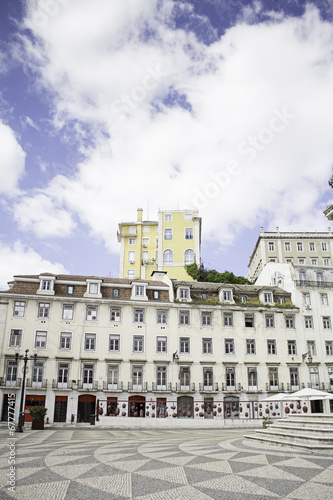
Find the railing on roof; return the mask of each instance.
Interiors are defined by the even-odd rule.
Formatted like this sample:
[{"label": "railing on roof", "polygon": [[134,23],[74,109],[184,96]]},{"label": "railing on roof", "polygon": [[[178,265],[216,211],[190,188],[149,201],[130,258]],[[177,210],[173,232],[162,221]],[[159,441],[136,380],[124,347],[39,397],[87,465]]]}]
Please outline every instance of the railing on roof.
[{"label": "railing on roof", "polygon": [[296,280],[296,286],[310,287],[321,288],[333,288],[333,282],[331,281],[318,281],[300,280]]}]

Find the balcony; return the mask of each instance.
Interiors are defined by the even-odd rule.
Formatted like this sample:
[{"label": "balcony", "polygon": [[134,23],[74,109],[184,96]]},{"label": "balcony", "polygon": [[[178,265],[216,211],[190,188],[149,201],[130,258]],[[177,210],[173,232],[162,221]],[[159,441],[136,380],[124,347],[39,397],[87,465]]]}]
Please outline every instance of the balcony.
[{"label": "balcony", "polygon": [[133,384],[132,382],[128,382],[128,392],[147,392],[148,390],[148,384],[147,382],[140,384]]},{"label": "balcony", "polygon": [[31,379],[28,378],[26,381],[26,386],[27,388],[38,389],[46,389],[47,387],[47,379],[43,379],[42,381],[35,381]]},{"label": "balcony", "polygon": [[2,387],[6,387],[17,388],[21,387],[22,379],[20,378],[13,380],[7,379],[7,377],[1,377],[0,380],[0,386]]},{"label": "balcony", "polygon": [[164,385],[159,385],[155,383],[152,383],[152,392],[160,392],[167,393],[165,392],[171,393],[172,391],[172,385],[171,383]]},{"label": "balcony", "polygon": [[284,392],[284,385],[283,383],[279,385],[272,385],[268,383],[266,383],[266,392]]},{"label": "balcony", "polygon": [[193,383],[188,385],[184,385],[177,383],[176,386],[176,392],[181,393],[195,392],[195,383]]},{"label": "balcony", "polygon": [[91,391],[97,391],[98,389],[98,383],[89,383],[79,382],[78,385],[78,390]]},{"label": "balcony", "polygon": [[58,382],[57,380],[53,379],[52,383],[52,387],[53,389],[66,390],[72,390],[73,386],[72,382]]},{"label": "balcony", "polygon": [[205,385],[200,383],[199,386],[199,392],[202,393],[217,393],[218,391],[218,383],[214,383],[211,385]]},{"label": "balcony", "polygon": [[123,389],[123,383],[122,381],[117,383],[109,383],[106,381],[104,381],[103,384],[103,391],[117,392],[121,392]]},{"label": "balcony", "polygon": [[222,392],[241,392],[243,389],[240,383],[239,384],[231,385],[222,384]]},{"label": "balcony", "polygon": [[296,284],[296,286],[303,287],[323,288],[333,288],[333,282],[331,281],[319,281],[299,280],[295,280]]}]

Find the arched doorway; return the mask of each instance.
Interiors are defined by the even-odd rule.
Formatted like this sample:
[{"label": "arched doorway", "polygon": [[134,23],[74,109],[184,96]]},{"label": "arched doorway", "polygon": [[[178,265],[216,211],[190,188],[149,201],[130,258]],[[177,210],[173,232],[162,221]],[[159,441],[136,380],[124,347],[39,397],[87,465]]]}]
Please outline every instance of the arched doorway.
[{"label": "arched doorway", "polygon": [[177,398],[177,417],[180,418],[193,418],[193,397],[189,396],[182,396]]},{"label": "arched doorway", "polygon": [[130,396],[128,402],[129,400],[129,416],[132,417],[145,417],[145,397],[141,396]]},{"label": "arched doorway", "polygon": [[91,415],[95,415],[96,409],[96,397],[92,395],[81,395],[78,399],[77,423],[84,422],[90,422],[90,417]]},{"label": "arched doorway", "polygon": [[229,397],[225,397],[224,400],[224,418],[230,419],[231,418],[238,418],[239,416],[239,398],[235,396],[231,396]]}]

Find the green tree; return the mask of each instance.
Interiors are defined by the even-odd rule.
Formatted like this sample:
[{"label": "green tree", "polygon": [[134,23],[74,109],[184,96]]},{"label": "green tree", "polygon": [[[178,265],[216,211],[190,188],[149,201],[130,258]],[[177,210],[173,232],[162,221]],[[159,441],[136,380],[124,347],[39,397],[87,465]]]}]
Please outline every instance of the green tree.
[{"label": "green tree", "polygon": [[202,263],[199,267],[195,261],[193,264],[185,265],[185,267],[187,274],[197,281],[202,282],[228,283],[233,284],[251,284],[247,279],[241,276],[235,276],[231,271],[226,271],[222,273],[217,271],[213,269],[206,269]]}]

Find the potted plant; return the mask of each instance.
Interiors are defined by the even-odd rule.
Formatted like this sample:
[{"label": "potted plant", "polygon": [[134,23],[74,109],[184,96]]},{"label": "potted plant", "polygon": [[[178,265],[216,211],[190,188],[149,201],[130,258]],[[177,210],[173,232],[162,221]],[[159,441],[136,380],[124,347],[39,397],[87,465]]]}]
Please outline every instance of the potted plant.
[{"label": "potted plant", "polygon": [[32,430],[43,430],[44,428],[44,418],[47,412],[47,408],[46,408],[42,406],[36,406],[34,407],[29,409],[29,412],[32,418]]}]

